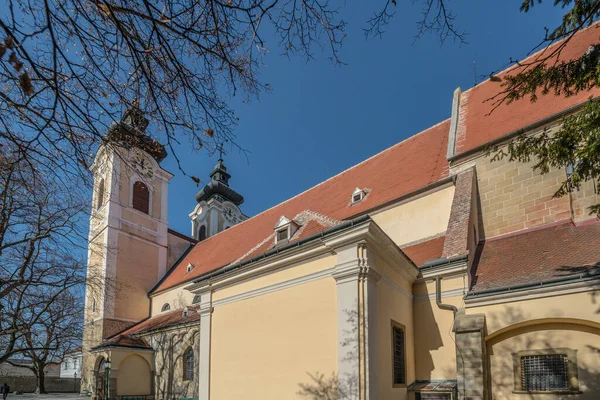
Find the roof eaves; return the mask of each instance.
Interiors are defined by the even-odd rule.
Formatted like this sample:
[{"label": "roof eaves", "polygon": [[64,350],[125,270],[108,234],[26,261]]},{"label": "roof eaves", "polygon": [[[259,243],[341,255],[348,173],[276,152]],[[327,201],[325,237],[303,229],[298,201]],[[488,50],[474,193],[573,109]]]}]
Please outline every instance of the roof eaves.
[{"label": "roof eaves", "polygon": [[503,293],[512,292],[518,292],[536,288],[549,287],[561,285],[578,282],[583,282],[596,280],[600,280],[600,269],[592,271],[587,271],[582,273],[564,276],[543,280],[505,286],[475,291],[470,291],[466,294],[465,299],[472,299],[490,296]]}]

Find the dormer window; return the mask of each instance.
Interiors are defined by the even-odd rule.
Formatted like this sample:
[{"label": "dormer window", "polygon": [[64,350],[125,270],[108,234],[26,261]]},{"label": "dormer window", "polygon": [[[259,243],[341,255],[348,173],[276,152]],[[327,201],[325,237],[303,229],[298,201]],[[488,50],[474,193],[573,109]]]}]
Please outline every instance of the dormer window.
[{"label": "dormer window", "polygon": [[189,263],[187,267],[187,273],[191,272],[195,267],[195,264]]},{"label": "dormer window", "polygon": [[186,307],[184,309],[183,308],[182,317],[186,317],[190,314],[189,311],[188,307]]},{"label": "dormer window", "polygon": [[168,303],[166,303],[162,306],[161,311],[162,312],[164,312],[170,310],[170,304]]},{"label": "dormer window", "polygon": [[356,204],[362,202],[366,194],[364,190],[362,189],[357,188],[353,191],[351,199],[351,204]]},{"label": "dormer window", "polygon": [[288,229],[287,228],[277,231],[277,239],[276,237],[277,242],[286,241],[284,240],[289,240],[288,231]]},{"label": "dormer window", "polygon": [[275,226],[275,244],[285,243],[285,242],[289,241],[298,228],[299,226],[292,220],[282,215],[279,220]]}]

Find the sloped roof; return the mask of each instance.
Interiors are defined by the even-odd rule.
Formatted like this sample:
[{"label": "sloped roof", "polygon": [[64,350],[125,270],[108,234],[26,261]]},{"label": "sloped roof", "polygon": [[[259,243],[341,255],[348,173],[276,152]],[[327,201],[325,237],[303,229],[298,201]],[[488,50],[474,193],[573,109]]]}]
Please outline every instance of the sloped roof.
[{"label": "sloped roof", "polygon": [[403,247],[401,249],[413,262],[417,266],[421,266],[427,261],[428,261],[442,257],[445,236],[441,236],[433,239],[409,246]]},{"label": "sloped roof", "polygon": [[149,345],[144,339],[127,335],[121,334],[112,337],[103,341],[99,346],[92,348],[92,351],[96,351],[107,348],[114,347],[136,348],[139,349],[152,349]]},{"label": "sloped roof", "polygon": [[[281,216],[292,218],[307,209],[332,220],[345,220],[366,212],[374,208],[435,183],[448,176],[448,163],[445,157],[450,120],[446,120],[389,148],[382,152],[306,191],[258,215],[198,243],[177,266],[173,268],[152,292],[159,292],[225,266],[247,255],[254,249],[252,255],[260,255],[255,250],[272,234],[275,225]],[[351,205],[351,194],[357,187],[370,189],[369,193],[361,203]],[[315,223],[305,227],[306,234],[313,234],[325,229],[327,224]],[[189,262],[197,266],[188,273],[186,269]]]},{"label": "sloped roof", "polygon": [[[536,102],[532,103],[528,96],[510,104],[502,104],[492,112],[494,101],[486,101],[502,91],[501,82],[493,82],[489,79],[462,93],[461,98],[456,140],[456,154],[460,154],[538,122],[584,102],[591,96],[600,96],[600,88],[596,88],[591,91],[584,91],[569,97],[555,96],[553,92],[546,95],[540,93]],[[559,55],[558,61],[568,61],[578,58],[586,52],[591,45],[600,42],[600,23],[596,23],[590,27],[579,32],[570,39]],[[523,63],[533,62],[549,55],[561,42],[557,42],[547,50],[542,50],[525,59]],[[520,66],[510,68],[496,75],[501,78],[507,75],[513,75],[519,72]]]},{"label": "sloped roof", "polygon": [[199,320],[200,316],[197,312],[198,306],[188,307],[188,313],[185,317],[181,309],[162,314],[142,321],[130,328],[120,333],[118,336],[122,336],[139,335],[160,329],[164,329]]},{"label": "sloped roof", "polygon": [[541,229],[536,229],[502,238],[488,240],[482,244],[480,258],[475,271],[471,291],[474,292],[540,281],[572,275],[600,273],[600,221],[595,221],[584,225],[576,226],[570,222]]}]

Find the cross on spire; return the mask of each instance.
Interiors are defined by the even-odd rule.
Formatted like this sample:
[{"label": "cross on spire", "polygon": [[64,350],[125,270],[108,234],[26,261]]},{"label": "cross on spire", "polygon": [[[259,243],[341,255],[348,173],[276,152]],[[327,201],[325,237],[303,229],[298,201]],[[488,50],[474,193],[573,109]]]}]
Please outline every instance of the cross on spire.
[{"label": "cross on spire", "polygon": [[217,145],[217,149],[219,153],[219,160],[222,160],[225,153],[225,155],[227,154],[223,147],[224,142],[227,142],[227,138],[225,141],[220,143]]}]

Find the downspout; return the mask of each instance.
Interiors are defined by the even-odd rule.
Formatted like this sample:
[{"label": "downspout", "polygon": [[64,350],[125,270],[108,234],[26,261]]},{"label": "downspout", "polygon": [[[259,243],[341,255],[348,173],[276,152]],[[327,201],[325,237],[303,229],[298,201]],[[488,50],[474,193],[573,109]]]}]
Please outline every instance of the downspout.
[{"label": "downspout", "polygon": [[437,306],[441,309],[448,310],[452,311],[455,318],[458,308],[453,305],[442,303],[441,298],[441,279],[442,279],[438,274],[435,279],[436,283],[436,302]]}]

